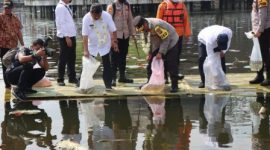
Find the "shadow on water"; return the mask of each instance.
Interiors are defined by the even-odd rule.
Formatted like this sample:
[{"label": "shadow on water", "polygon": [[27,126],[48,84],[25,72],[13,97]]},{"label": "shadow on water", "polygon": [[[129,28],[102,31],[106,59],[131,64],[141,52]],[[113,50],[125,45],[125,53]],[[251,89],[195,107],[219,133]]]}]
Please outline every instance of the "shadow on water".
[{"label": "shadow on water", "polygon": [[[191,149],[206,150],[219,148],[228,149],[250,149],[254,150],[261,149],[268,150],[270,138],[269,131],[269,122],[270,94],[258,93],[256,97],[246,97],[209,93],[198,95],[158,96],[132,97],[104,98],[95,98],[87,100],[38,101],[34,101],[15,103],[7,101],[1,104],[0,114],[4,114],[1,122],[1,138],[0,142],[3,149],[9,150],[24,150],[73,148],[76,149],[90,149],[103,150],[107,149],[128,150],[169,150],[182,150]],[[7,99],[10,91],[6,91]]]}]

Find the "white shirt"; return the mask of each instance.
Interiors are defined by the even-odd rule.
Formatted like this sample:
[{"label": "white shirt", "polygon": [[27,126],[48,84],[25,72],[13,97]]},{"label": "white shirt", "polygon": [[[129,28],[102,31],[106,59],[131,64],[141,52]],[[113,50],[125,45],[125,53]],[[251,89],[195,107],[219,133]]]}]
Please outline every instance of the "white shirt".
[{"label": "white shirt", "polygon": [[116,31],[116,27],[112,18],[110,14],[104,11],[102,11],[102,14],[100,19],[98,20],[94,20],[91,15],[92,14],[88,13],[83,17],[82,28],[82,35],[84,36],[88,36],[88,49],[90,54],[94,56],[97,56],[98,54],[101,56],[103,56],[109,53],[110,52],[111,44],[111,37],[110,33]]},{"label": "white shirt", "polygon": [[57,37],[58,37],[62,38],[67,36],[70,37],[75,37],[76,35],[76,27],[72,16],[72,12],[68,5],[64,3],[64,2],[60,0],[56,7],[55,11],[55,15],[56,21],[55,19],[57,31]]},{"label": "white shirt", "polygon": [[206,45],[206,49],[207,53],[208,56],[212,54],[214,54],[214,47],[215,49],[218,45],[217,44],[217,38],[219,34],[227,34],[228,36],[228,45],[226,50],[223,50],[224,53],[228,50],[231,42],[232,34],[232,30],[226,27],[217,25],[213,25],[208,27],[207,27],[201,30],[198,36],[198,41]]}]

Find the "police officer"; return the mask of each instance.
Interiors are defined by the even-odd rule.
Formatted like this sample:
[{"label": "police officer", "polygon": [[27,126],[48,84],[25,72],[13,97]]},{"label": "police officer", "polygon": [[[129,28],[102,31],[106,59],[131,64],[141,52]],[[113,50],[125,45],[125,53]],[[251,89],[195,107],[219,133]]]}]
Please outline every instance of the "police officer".
[{"label": "police officer", "polygon": [[127,83],[133,83],[133,80],[127,78],[125,73],[126,69],[126,57],[128,53],[129,42],[130,36],[133,36],[134,32],[134,27],[132,24],[133,17],[132,15],[131,8],[129,4],[126,0],[116,0],[113,4],[108,6],[107,11],[112,15],[115,25],[117,29],[117,39],[119,50],[119,52],[114,52],[116,51],[111,50],[111,54],[112,72],[112,86],[116,86],[116,79],[117,69],[119,69],[119,72],[120,76],[118,82]]},{"label": "police officer", "polygon": [[[262,86],[269,86],[270,84],[270,50],[269,52],[270,44],[270,3],[269,5],[270,0],[255,0],[253,1],[252,10],[252,29],[254,33],[255,37],[258,37],[260,45],[262,57],[263,57],[263,66],[261,70],[257,72],[257,76],[252,80],[251,79],[250,84],[257,84],[261,83]],[[266,78],[265,80],[263,73],[265,67],[266,69]]]},{"label": "police officer", "polygon": [[168,23],[167,22],[157,18],[144,18],[140,16],[134,17],[133,24],[138,32],[145,32],[146,34],[150,34],[150,39],[151,49],[148,56],[149,61],[147,69],[148,76],[148,80],[150,77],[152,72],[151,71],[151,65],[154,55],[158,59],[164,59],[165,65],[167,68],[170,75],[171,83],[171,92],[174,93],[178,91],[178,80],[179,54],[178,43],[179,37],[175,30],[173,26]]},{"label": "police officer", "polygon": [[[174,27],[176,31],[179,36],[178,47],[179,45],[179,55],[181,55],[183,37],[188,38],[191,34],[191,32],[189,18],[187,9],[184,3],[179,0],[165,0],[159,4],[157,12],[156,18],[159,18],[169,23]],[[184,78],[184,76],[182,75],[178,77],[180,80]]]}]

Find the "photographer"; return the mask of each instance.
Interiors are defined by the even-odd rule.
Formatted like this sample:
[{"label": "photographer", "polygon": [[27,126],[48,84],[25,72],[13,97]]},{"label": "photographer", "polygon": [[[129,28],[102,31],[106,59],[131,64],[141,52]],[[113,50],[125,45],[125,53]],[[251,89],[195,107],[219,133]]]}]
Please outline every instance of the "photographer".
[{"label": "photographer", "polygon": [[[21,48],[15,56],[15,58],[12,62],[12,67],[7,70],[6,74],[9,82],[13,85],[17,85],[17,88],[14,89],[12,93],[18,100],[23,100],[26,98],[25,94],[32,94],[38,92],[34,90],[32,90],[32,86],[37,82],[43,78],[45,74],[45,71],[48,70],[49,65],[48,64],[47,57],[44,46],[45,46],[45,42],[41,39],[38,39],[33,41],[31,47],[29,48]],[[33,67],[38,63],[40,67]]]}]

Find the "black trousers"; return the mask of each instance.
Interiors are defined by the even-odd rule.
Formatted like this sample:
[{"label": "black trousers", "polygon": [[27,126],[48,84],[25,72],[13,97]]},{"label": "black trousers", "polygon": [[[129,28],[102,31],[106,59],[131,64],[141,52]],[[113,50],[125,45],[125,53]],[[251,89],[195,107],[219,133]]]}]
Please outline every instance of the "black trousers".
[{"label": "black trousers", "polygon": [[[10,86],[10,84],[7,79],[6,74],[7,73],[5,73],[7,69],[3,64],[4,63],[2,63],[3,77],[6,89],[7,88],[11,87]],[[11,49],[7,48],[0,48],[0,52],[1,62],[3,62],[2,60],[4,55]]]},{"label": "black trousers", "polygon": [[17,85],[20,90],[23,90],[27,88],[32,88],[33,85],[43,78],[45,74],[45,70],[41,68],[37,68],[33,69],[33,67],[26,67],[22,65],[17,67],[16,67],[6,72],[7,78],[10,83],[14,85]]},{"label": "black trousers", "polygon": [[107,54],[103,56],[102,57],[103,69],[104,67],[103,72],[103,80],[106,87],[111,87],[112,77],[112,72],[110,58],[110,53]]},{"label": "black trousers", "polygon": [[[164,64],[164,68],[167,68],[167,70],[169,73],[171,81],[171,87],[174,88],[178,88],[178,77],[179,69],[178,71],[179,65],[179,53],[178,42],[173,48],[169,49],[166,55],[164,57],[163,55]],[[152,73],[151,66],[153,59],[153,57],[157,55],[158,51],[159,50],[155,50],[152,54],[152,56],[148,63],[147,68],[147,72],[148,80],[149,80]]]},{"label": "black trousers", "polygon": [[67,74],[69,78],[69,80],[74,80],[72,79],[76,78],[75,66],[76,56],[76,37],[71,37],[72,43],[72,47],[68,47],[66,42],[65,38],[58,38],[60,45],[60,52],[58,64],[58,81],[64,81],[65,69],[67,64]]},{"label": "black trousers", "polygon": [[[203,67],[204,62],[207,56],[207,53],[205,44],[201,43],[199,43],[198,51],[199,55],[198,64],[199,62],[199,71],[201,79],[201,82],[205,83],[205,77]],[[226,72],[225,57],[225,56],[221,58],[221,65],[224,72],[225,74]]]},{"label": "black trousers", "polygon": [[257,73],[262,76],[263,76],[264,67],[265,69],[266,67],[267,79],[270,79],[270,48],[269,50],[270,46],[270,28],[267,29],[264,30],[264,31],[258,39],[259,39],[259,40],[261,51],[263,61],[263,65],[262,69]]},{"label": "black trousers", "polygon": [[128,53],[129,42],[129,38],[126,39],[117,39],[118,41],[119,52],[113,52],[115,51],[111,50],[111,57],[112,73],[112,78],[115,79],[116,79],[116,75],[119,68],[120,78],[125,78],[126,64],[126,57]]},{"label": "black trousers", "polygon": [[[178,43],[178,48],[179,52],[178,50],[179,55],[178,53],[179,56],[178,61],[179,66],[180,64],[180,60],[179,60],[182,53],[182,46],[183,36],[179,36],[179,39],[177,45]],[[168,80],[168,74],[167,73],[168,71],[166,67],[164,69],[164,74],[165,80]]]}]

